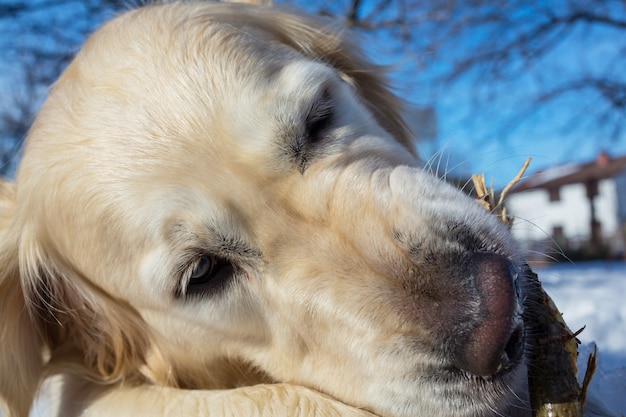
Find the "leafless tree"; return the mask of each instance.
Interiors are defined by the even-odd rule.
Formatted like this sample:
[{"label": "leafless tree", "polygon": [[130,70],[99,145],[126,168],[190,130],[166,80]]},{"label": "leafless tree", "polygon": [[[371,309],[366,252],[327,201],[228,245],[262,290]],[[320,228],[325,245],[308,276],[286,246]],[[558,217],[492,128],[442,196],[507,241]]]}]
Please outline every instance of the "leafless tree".
[{"label": "leafless tree", "polygon": [[[538,121],[565,136],[574,132],[572,144],[583,134],[603,141],[606,147],[623,135],[626,128],[626,0],[553,0],[549,1],[497,0],[274,0],[312,12],[333,17],[362,34],[370,51],[376,51],[375,59],[384,64],[392,64],[406,98],[426,109],[452,102],[462,93],[474,104],[465,107],[467,120],[480,121],[492,129],[485,134],[503,139],[515,129]],[[11,81],[0,93],[0,175],[11,169],[8,163],[16,151],[16,142],[22,139],[49,86],[93,28],[112,14],[128,6],[134,0],[1,0],[0,5],[0,74]],[[416,115],[416,124],[427,123],[430,116],[427,110]],[[427,135],[436,131],[429,125]]]},{"label": "leafless tree", "polygon": [[89,32],[102,21],[130,2],[122,0],[3,0],[0,4],[0,29],[4,35],[0,38],[0,69],[4,74],[0,104],[0,175],[6,175],[11,173],[21,143],[34,117],[47,93],[47,89],[57,77],[72,57]]},{"label": "leafless tree", "polygon": [[554,0],[548,1],[502,0],[322,0],[313,5],[298,0],[285,0],[317,13],[338,18],[376,42],[377,52],[385,63],[400,62],[405,68],[403,77],[413,86],[412,99],[436,102],[457,93],[460,87],[470,92],[474,103],[468,115],[473,119],[481,117],[481,111],[495,101],[507,109],[496,109],[502,116],[490,133],[502,137],[524,123],[531,123],[539,117],[560,119],[547,124],[565,136],[575,130],[582,131],[607,144],[622,137],[626,127],[626,2],[622,0]]}]

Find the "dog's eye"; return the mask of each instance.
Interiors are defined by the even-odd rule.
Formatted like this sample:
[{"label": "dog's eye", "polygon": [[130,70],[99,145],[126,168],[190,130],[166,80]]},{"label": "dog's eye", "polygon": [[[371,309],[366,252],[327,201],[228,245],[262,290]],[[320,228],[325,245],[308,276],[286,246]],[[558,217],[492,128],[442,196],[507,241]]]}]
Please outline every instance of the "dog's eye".
[{"label": "dog's eye", "polygon": [[189,296],[210,294],[219,291],[227,283],[229,278],[233,275],[234,269],[231,263],[224,259],[204,255],[199,257],[190,269],[190,273],[186,288],[185,295]]},{"label": "dog's eye", "polygon": [[314,104],[309,113],[306,120],[306,126],[307,136],[310,142],[316,142],[326,137],[325,132],[332,124],[334,120],[333,109],[333,104],[329,93],[325,92],[319,100]]}]

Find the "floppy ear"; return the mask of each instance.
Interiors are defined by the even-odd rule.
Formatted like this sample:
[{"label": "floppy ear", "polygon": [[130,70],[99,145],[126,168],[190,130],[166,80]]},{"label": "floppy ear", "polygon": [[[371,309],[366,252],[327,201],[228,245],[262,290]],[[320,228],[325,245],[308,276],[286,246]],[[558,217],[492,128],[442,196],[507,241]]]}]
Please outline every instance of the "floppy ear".
[{"label": "floppy ear", "polygon": [[115,298],[100,288],[84,275],[61,254],[55,251],[55,246],[44,237],[38,236],[38,240],[23,237],[20,249],[22,282],[26,282],[25,286],[26,304],[35,318],[50,356],[45,369],[45,375],[58,373],[73,374],[106,385],[128,380],[149,381],[163,385],[170,383],[167,365],[153,342],[154,338],[148,326],[137,311],[125,301]]},{"label": "floppy ear", "polygon": [[27,417],[34,397],[43,378],[54,373],[74,374],[102,384],[111,384],[130,379],[148,380],[163,385],[171,384],[168,366],[155,346],[148,327],[136,310],[121,300],[115,299],[90,281],[60,253],[56,252],[53,240],[44,230],[38,230],[27,220],[30,216],[16,216],[15,185],[0,180],[0,397],[7,406],[5,417]]},{"label": "floppy ear", "polygon": [[15,201],[15,186],[0,179],[0,321],[0,397],[6,405],[5,417],[26,417],[40,382],[43,366],[42,352],[43,344],[32,316],[27,306],[19,272],[18,251],[18,237],[12,235],[9,227],[14,215]]}]

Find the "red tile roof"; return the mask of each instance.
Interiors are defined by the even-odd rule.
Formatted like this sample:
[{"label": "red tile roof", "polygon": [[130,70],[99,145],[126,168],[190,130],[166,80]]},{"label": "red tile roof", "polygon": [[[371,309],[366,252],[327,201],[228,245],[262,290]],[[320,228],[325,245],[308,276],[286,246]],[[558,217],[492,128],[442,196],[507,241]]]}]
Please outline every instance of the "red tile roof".
[{"label": "red tile roof", "polygon": [[578,183],[585,183],[614,177],[621,172],[626,170],[626,156],[611,158],[606,153],[602,151],[594,161],[582,164],[568,164],[555,167],[544,170],[531,175],[513,188],[512,193],[517,193],[530,190],[539,189],[554,189],[566,185]]}]

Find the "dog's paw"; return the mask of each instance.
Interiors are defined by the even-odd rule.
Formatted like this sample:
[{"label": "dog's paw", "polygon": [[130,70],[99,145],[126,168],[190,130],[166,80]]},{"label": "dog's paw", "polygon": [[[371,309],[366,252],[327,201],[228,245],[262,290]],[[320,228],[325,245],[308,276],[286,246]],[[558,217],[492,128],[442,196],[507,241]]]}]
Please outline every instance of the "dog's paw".
[{"label": "dog's paw", "polygon": [[252,408],[240,410],[247,415],[305,417],[315,417],[319,416],[332,417],[375,417],[372,413],[343,403],[317,391],[300,386],[287,384],[269,384],[241,388],[231,391],[231,395],[244,397],[253,401],[232,401],[231,404],[249,404]]}]

